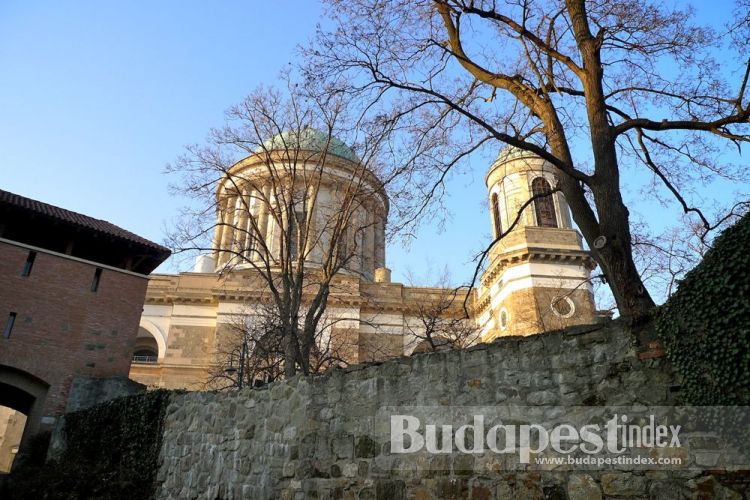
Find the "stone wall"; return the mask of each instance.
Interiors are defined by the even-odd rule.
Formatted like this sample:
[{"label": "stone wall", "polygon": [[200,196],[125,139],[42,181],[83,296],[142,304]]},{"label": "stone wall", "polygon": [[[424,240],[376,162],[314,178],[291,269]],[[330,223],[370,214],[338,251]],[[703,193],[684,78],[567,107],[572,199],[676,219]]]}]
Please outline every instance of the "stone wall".
[{"label": "stone wall", "polygon": [[[640,498],[744,498],[750,493],[750,459],[741,455],[750,449],[750,413],[746,407],[710,407],[725,427],[706,432],[690,424],[681,431],[681,443],[675,447],[631,447],[626,451],[603,452],[596,457],[618,458],[680,459],[681,466],[549,464],[537,460],[558,457],[548,449],[531,451],[526,461],[520,459],[524,447],[504,444],[506,451],[460,451],[451,442],[444,453],[422,450],[402,454],[392,452],[393,415],[415,415],[426,423],[454,423],[455,435],[470,415],[501,416],[503,425],[519,427],[528,422],[550,429],[561,423],[603,423],[613,415],[641,419],[655,413],[660,423],[679,424],[685,420],[674,419],[683,413],[681,386],[648,326],[635,330],[619,322],[527,337],[505,338],[463,351],[443,351],[348,368],[313,377],[297,377],[261,388],[230,392],[147,392],[67,415],[55,434],[52,458],[43,468],[30,468],[10,483],[11,498],[70,497],[133,498],[132,484],[138,484],[138,497],[222,499],[238,498],[329,499],[439,499],[540,498],[561,499]],[[580,459],[582,453],[559,452]]]},{"label": "stone wall", "polygon": [[505,338],[461,352],[438,352],[393,360],[382,364],[362,365],[312,378],[299,377],[272,384],[266,388],[227,393],[187,393],[174,395],[167,409],[156,489],[158,498],[349,498],[353,499],[532,498],[576,498],[629,497],[678,498],[735,494],[698,469],[646,470],[626,467],[612,470],[532,470],[527,466],[502,461],[494,454],[461,454],[423,455],[412,460],[390,453],[388,415],[395,408],[415,407],[441,409],[475,407],[496,408],[513,404],[543,418],[560,409],[594,405],[645,406],[678,404],[679,384],[665,359],[644,351],[641,340],[650,336],[649,328],[637,333],[617,321],[604,325],[522,338]]},{"label": "stone wall", "polygon": [[83,377],[75,377],[71,385],[65,412],[68,413],[83,410],[110,400],[142,392],[146,390],[146,386],[122,376],[120,377],[97,378]]}]

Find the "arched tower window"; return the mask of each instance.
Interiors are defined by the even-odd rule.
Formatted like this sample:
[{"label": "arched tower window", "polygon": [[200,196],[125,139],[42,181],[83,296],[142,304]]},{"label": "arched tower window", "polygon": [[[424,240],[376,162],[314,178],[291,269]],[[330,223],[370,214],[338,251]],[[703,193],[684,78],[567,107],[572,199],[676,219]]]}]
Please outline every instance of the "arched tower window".
[{"label": "arched tower window", "polygon": [[542,177],[538,177],[532,180],[532,193],[534,197],[541,196],[534,201],[537,224],[542,227],[558,227],[558,226],[551,186],[546,179]]},{"label": "arched tower window", "polygon": [[494,223],[495,237],[499,237],[502,233],[502,225],[500,217],[499,205],[498,196],[496,192],[491,195],[491,204],[493,220]]}]

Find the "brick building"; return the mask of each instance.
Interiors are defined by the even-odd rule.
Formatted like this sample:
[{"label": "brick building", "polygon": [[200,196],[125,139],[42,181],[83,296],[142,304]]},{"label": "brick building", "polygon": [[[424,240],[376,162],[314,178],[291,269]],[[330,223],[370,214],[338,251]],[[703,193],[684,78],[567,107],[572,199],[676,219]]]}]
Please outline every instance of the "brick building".
[{"label": "brick building", "polygon": [[25,414],[27,418],[21,449],[32,435],[50,427],[66,408],[74,380],[83,378],[126,381],[135,344],[149,273],[169,256],[169,250],[110,223],[0,190],[0,366],[0,406]]}]

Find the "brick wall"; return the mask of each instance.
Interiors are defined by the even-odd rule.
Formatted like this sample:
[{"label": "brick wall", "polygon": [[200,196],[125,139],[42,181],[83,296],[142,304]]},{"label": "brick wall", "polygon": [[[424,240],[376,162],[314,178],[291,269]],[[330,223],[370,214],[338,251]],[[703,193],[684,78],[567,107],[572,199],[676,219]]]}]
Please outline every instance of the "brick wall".
[{"label": "brick wall", "polygon": [[70,386],[74,376],[103,377],[127,377],[136,336],[147,284],[145,277],[103,268],[98,290],[92,293],[91,286],[98,265],[38,251],[30,276],[21,275],[30,250],[0,241],[0,329],[4,329],[10,312],[18,314],[9,339],[0,338],[0,365],[14,368],[28,373],[50,385],[42,413],[45,416],[58,416],[64,411]]}]

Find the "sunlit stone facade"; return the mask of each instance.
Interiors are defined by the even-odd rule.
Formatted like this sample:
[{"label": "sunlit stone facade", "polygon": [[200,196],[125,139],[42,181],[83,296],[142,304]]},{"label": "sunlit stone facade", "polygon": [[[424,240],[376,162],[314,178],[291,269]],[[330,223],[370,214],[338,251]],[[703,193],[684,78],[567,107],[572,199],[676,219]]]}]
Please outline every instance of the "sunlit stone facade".
[{"label": "sunlit stone facade", "polygon": [[[542,196],[556,185],[554,168],[540,158],[515,150],[504,150],[489,170],[486,178],[493,233],[496,237],[511,226],[521,206],[535,194],[541,195],[522,212],[517,225],[490,250],[488,268],[466,302],[470,316],[465,321],[477,329],[477,341],[489,341],[498,336],[526,335],[577,324],[593,323],[596,319],[589,274],[594,265],[572,224],[568,206],[560,193]],[[277,252],[275,233],[278,229],[264,212],[263,204],[253,205],[253,200],[272,197],[272,185],[261,181],[265,168],[261,159],[251,157],[232,167],[244,177],[254,179],[252,187],[239,186],[251,213],[238,209],[237,191],[222,184],[216,189],[219,208],[212,252],[199,258],[194,271],[151,277],[141,323],[138,357],[131,368],[131,378],[151,386],[204,389],[211,367],[223,362],[215,354],[217,340],[233,319],[261,300],[264,284],[250,264],[231,266],[232,252],[224,252],[248,233],[234,229],[249,223],[249,215],[261,226],[270,253]],[[407,286],[391,282],[386,262],[385,233],[389,202],[375,175],[358,165],[357,156],[341,142],[331,141],[313,220],[319,228],[336,211],[342,185],[354,175],[364,176],[358,184],[368,192],[368,199],[358,211],[358,255],[334,281],[327,314],[332,318],[329,334],[350,344],[347,361],[353,363],[411,354],[417,346],[415,335],[423,326],[423,304],[453,296],[453,290]],[[460,292],[445,313],[456,316],[463,314],[466,292]],[[313,154],[322,144],[313,134],[302,146]],[[310,250],[307,265],[314,267],[321,256],[315,248]]]},{"label": "sunlit stone facade", "polygon": [[540,157],[520,150],[508,148],[504,150],[490,168],[485,179],[488,190],[490,211],[494,238],[506,233],[492,248],[489,254],[489,264],[477,288],[474,313],[485,340],[490,340],[498,336],[526,335],[595,321],[595,311],[590,275],[595,263],[583,248],[581,235],[573,228],[569,208],[562,193],[553,191],[557,183],[554,167]]}]

